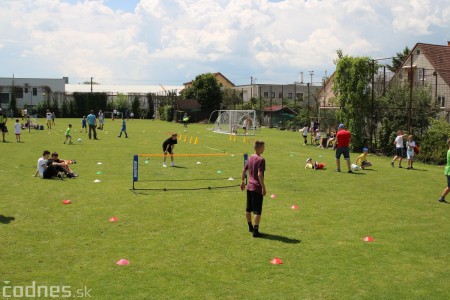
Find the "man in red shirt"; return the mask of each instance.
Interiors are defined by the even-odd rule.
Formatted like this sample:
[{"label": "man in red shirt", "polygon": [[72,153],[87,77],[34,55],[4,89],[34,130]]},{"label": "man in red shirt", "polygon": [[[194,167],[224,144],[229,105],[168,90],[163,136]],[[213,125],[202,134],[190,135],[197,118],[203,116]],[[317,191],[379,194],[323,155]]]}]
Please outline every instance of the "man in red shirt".
[{"label": "man in red shirt", "polygon": [[337,149],[336,150],[336,163],[337,167],[336,171],[340,173],[340,156],[343,154],[347,164],[348,169],[348,173],[353,173],[350,166],[350,160],[349,147],[351,140],[351,133],[345,129],[344,125],[340,124],[338,127],[338,132],[336,136],[336,140],[335,144]]}]

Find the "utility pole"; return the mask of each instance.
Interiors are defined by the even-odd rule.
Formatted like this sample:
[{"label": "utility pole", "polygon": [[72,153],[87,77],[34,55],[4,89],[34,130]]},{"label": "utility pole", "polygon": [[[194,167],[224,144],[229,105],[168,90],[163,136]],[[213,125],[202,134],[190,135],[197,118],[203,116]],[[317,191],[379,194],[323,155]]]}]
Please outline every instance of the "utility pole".
[{"label": "utility pole", "polygon": [[90,83],[91,89],[91,94],[93,91],[93,77],[91,77]]},{"label": "utility pole", "polygon": [[312,88],[313,83],[313,79],[314,71],[309,71],[310,79],[311,77],[310,84],[309,86],[308,84],[308,120],[309,124],[311,124],[310,113],[310,88]]},{"label": "utility pole", "polygon": [[408,130],[407,128],[408,134],[412,134],[411,129],[412,108],[412,104],[413,88],[413,80],[414,76],[413,67],[413,54],[411,51],[410,58],[410,87],[409,104],[408,123]]},{"label": "utility pole", "polygon": [[371,93],[371,115],[370,134],[370,147],[373,152],[373,142],[374,122],[374,87],[375,67],[375,61],[376,60],[372,59],[371,64],[372,71],[371,86],[372,84]]}]

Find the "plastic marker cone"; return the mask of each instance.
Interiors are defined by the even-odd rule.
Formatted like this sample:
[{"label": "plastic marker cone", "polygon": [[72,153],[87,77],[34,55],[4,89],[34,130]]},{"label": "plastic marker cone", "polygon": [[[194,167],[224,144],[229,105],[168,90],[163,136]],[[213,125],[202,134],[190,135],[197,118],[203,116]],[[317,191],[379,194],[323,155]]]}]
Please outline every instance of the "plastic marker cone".
[{"label": "plastic marker cone", "polygon": [[294,205],[290,207],[292,208],[290,209],[294,209],[294,210],[298,209],[298,205]]},{"label": "plastic marker cone", "polygon": [[116,264],[122,266],[129,265],[130,263],[128,260],[124,259],[120,259],[120,260],[116,262]]},{"label": "plastic marker cone", "polygon": [[236,142],[236,134],[234,137],[234,142]]},{"label": "plastic marker cone", "polygon": [[102,165],[102,162],[98,162],[97,165]]},{"label": "plastic marker cone", "polygon": [[365,237],[364,236],[364,241],[367,242],[373,242],[374,241],[373,237],[369,236]]},{"label": "plastic marker cone", "polygon": [[243,143],[246,143],[247,141],[245,136],[244,135]]},{"label": "plastic marker cone", "polygon": [[192,143],[193,141],[193,137],[191,135],[189,143]]},{"label": "plastic marker cone", "polygon": [[104,173],[101,171],[96,172],[97,175],[100,175]]},{"label": "plastic marker cone", "polygon": [[194,143],[195,144],[197,145],[198,143],[198,137],[196,137]]},{"label": "plastic marker cone", "polygon": [[230,134],[229,140],[232,141],[232,134]]},{"label": "plastic marker cone", "polygon": [[182,140],[182,134],[180,132],[178,140]]},{"label": "plastic marker cone", "polygon": [[223,171],[219,170],[218,169],[217,174],[221,174],[222,172]]},{"label": "plastic marker cone", "polygon": [[195,163],[199,165],[202,163],[199,161],[197,162]]},{"label": "plastic marker cone", "polygon": [[232,177],[228,178],[229,182],[230,181],[236,180]]},{"label": "plastic marker cone", "polygon": [[283,264],[283,261],[282,260],[278,258],[273,258],[275,259],[270,260],[270,263],[276,265]]},{"label": "plastic marker cone", "polygon": [[116,217],[111,217],[108,221],[111,223],[117,222],[118,220],[118,218]]},{"label": "plastic marker cone", "polygon": [[71,200],[63,200],[63,204],[67,205],[70,204],[71,204]]},{"label": "plastic marker cone", "polygon": [[273,199],[277,198],[277,195],[276,194],[272,194],[270,197]]},{"label": "plastic marker cone", "polygon": [[145,164],[148,164],[150,162],[147,160],[145,160]]},{"label": "plastic marker cone", "polygon": [[187,135],[185,135],[184,140],[184,142],[187,142]]},{"label": "plastic marker cone", "polygon": [[98,183],[102,182],[98,179],[94,180],[94,183]]}]

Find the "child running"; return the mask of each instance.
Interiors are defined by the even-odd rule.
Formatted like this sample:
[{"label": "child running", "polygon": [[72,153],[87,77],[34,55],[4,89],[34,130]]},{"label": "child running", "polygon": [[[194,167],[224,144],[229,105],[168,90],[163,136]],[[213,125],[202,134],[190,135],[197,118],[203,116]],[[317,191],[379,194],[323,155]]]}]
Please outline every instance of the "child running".
[{"label": "child running", "polygon": [[66,140],[65,138],[64,144],[66,144],[66,142],[69,138],[69,144],[73,144],[71,135],[71,130],[72,126],[73,125],[69,124],[67,129],[66,130],[65,134]]},{"label": "child running", "polygon": [[80,132],[84,131],[82,130],[84,129],[87,134],[87,121],[86,116],[83,116],[81,123],[82,123],[82,127]]},{"label": "child running", "polygon": [[370,161],[367,161],[368,152],[368,148],[363,148],[363,153],[357,157],[356,162],[355,160],[355,165],[359,166],[360,168],[364,170],[365,167],[369,167],[373,165],[372,164]]},{"label": "child running", "polygon": [[[266,188],[264,183],[265,159],[261,156],[265,149],[265,145],[263,141],[256,140],[254,146],[255,153],[250,157],[243,170],[241,178],[242,182],[240,187],[242,191],[245,189],[245,175],[248,170],[249,176],[247,190],[246,218],[248,223],[249,232],[252,232],[254,238],[260,237],[259,226],[261,218],[263,198],[266,194]],[[251,213],[253,212],[254,216],[254,220],[252,225]]]},{"label": "child running", "polygon": [[16,124],[15,122],[14,127],[16,139],[17,142],[20,142],[21,130],[21,126],[23,126],[19,123],[19,119],[16,119]]},{"label": "child running", "polygon": [[172,167],[175,167],[174,160],[174,156],[173,150],[175,146],[176,143],[177,145],[177,135],[178,134],[174,133],[169,138],[165,140],[162,146],[164,154],[163,167],[167,167],[166,163],[166,159],[168,152],[171,156],[171,163]]},{"label": "child running", "polygon": [[125,138],[129,138],[128,137],[126,129],[126,120],[124,115],[122,118],[122,126],[121,131],[118,137],[120,138],[122,135],[123,132],[125,134]]}]

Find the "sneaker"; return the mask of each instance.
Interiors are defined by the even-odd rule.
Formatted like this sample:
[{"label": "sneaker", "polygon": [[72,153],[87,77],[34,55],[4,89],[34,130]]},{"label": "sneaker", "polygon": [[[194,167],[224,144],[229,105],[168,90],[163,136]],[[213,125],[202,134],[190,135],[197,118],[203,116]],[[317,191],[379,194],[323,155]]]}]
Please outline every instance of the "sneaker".
[{"label": "sneaker", "polygon": [[403,168],[400,164],[398,167],[399,168]]},{"label": "sneaker", "polygon": [[441,197],[437,200],[442,203],[446,202],[445,198]]},{"label": "sneaker", "polygon": [[73,177],[79,177],[77,176],[79,175],[74,172],[72,173]]},{"label": "sneaker", "polygon": [[391,163],[390,163],[393,168],[394,166],[394,162],[392,160]]},{"label": "sneaker", "polygon": [[341,172],[341,170],[339,169],[334,170],[337,172]]},{"label": "sneaker", "polygon": [[352,170],[348,170],[348,173],[351,174],[354,172]]},{"label": "sneaker", "polygon": [[70,143],[69,141],[69,144],[73,144],[72,140]]},{"label": "sneaker", "polygon": [[407,167],[407,170],[410,170],[411,168],[412,167]]},{"label": "sneaker", "polygon": [[253,238],[258,238],[266,236],[258,231],[254,231],[253,234]]},{"label": "sneaker", "polygon": [[58,172],[57,177],[61,180],[65,179],[64,178],[64,173],[62,172]]},{"label": "sneaker", "polygon": [[163,162],[163,167],[167,167],[168,166],[164,163]]},{"label": "sneaker", "polygon": [[173,163],[170,164],[172,165],[170,166],[175,167],[175,164]]}]

